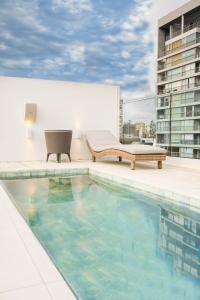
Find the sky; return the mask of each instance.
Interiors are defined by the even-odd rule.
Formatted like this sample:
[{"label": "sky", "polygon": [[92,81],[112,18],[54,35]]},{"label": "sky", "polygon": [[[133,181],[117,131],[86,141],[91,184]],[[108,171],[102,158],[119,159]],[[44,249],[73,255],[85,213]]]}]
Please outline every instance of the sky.
[{"label": "sky", "polygon": [[[155,93],[155,52],[156,28],[157,19],[187,1],[181,0],[114,0],[0,0],[0,76],[10,76],[72,81],[90,82],[120,85],[123,99],[149,96]],[[134,111],[127,108],[126,118],[134,118]],[[150,119],[151,110],[146,109]]]}]

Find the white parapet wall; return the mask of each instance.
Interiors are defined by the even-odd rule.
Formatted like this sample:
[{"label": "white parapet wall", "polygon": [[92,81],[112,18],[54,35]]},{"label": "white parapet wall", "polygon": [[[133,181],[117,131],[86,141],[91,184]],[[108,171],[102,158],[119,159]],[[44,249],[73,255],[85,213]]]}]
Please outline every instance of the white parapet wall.
[{"label": "white parapet wall", "polygon": [[[73,159],[86,159],[90,157],[88,149],[84,139],[84,132],[88,130],[101,130],[105,129],[109,130],[119,138],[119,111],[120,89],[118,86],[69,82],[7,77],[0,77],[0,161],[24,161],[45,160],[46,154],[46,148],[44,134],[44,130],[73,130],[73,135],[71,155]],[[37,116],[36,123],[31,125],[30,130],[32,134],[27,133],[27,126],[24,121],[25,115],[25,103],[35,103],[37,106]]]}]

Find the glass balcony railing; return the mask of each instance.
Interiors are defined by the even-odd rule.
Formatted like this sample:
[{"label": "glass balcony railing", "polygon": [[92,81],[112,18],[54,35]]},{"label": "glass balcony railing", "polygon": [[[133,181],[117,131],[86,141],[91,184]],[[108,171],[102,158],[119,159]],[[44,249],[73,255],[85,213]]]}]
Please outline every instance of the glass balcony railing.
[{"label": "glass balcony railing", "polygon": [[166,69],[170,67],[175,67],[175,66],[188,61],[194,60],[198,58],[200,58],[200,53],[192,55],[190,55],[184,58],[180,58],[170,62],[166,63],[159,62],[158,65],[158,69],[159,71],[162,70]]},{"label": "glass balcony railing", "polygon": [[[174,132],[180,131],[181,132],[185,132],[200,131],[200,126],[196,127],[197,126],[172,126],[171,131]],[[170,128],[168,127],[163,127],[161,128],[157,128],[157,132],[170,132]]]},{"label": "glass balcony railing", "polygon": [[185,132],[190,131],[200,131],[200,125],[199,127],[191,126],[172,126],[171,131],[187,131]]},{"label": "glass balcony railing", "polygon": [[165,127],[161,128],[157,128],[157,132],[169,132],[170,131],[169,127]]},{"label": "glass balcony railing", "polygon": [[[182,140],[178,139],[180,140],[172,140],[171,143],[173,145],[199,145],[200,147],[200,140]],[[158,138],[157,143],[160,144],[169,144],[169,140],[159,140]]]},{"label": "glass balcony railing", "polygon": [[185,43],[180,46],[174,47],[173,49],[167,50],[165,49],[161,52],[160,53],[159,57],[161,57],[169,55],[176,52],[181,51],[181,50],[196,44],[200,43],[200,37],[197,38],[191,41]]},{"label": "glass balcony railing", "polygon": [[[184,118],[182,119],[191,118],[200,117],[200,112],[196,113],[198,112],[194,113],[193,112],[191,113],[172,113],[172,117],[171,115],[172,120],[179,119]],[[168,114],[164,114],[166,115],[159,115],[157,116],[157,120],[168,120],[170,119],[170,115]]]},{"label": "glass balcony railing", "polygon": [[200,141],[196,140],[182,140],[178,142],[180,143],[178,144],[192,145],[200,145]]},{"label": "glass balcony railing", "polygon": [[176,92],[189,89],[200,87],[200,83],[198,80],[198,82],[190,84],[177,86],[172,88],[162,89],[161,88],[158,92],[158,95],[167,94],[172,92]]},{"label": "glass balcony railing", "polygon": [[162,83],[163,82],[172,80],[177,79],[182,77],[191,76],[195,76],[195,74],[200,72],[200,67],[196,67],[198,68],[192,69],[188,71],[179,72],[175,74],[172,74],[161,77],[158,79],[158,83]]},{"label": "glass balcony railing", "polygon": [[172,119],[181,118],[187,118],[196,117],[200,117],[200,111],[196,112],[192,112],[191,110],[191,112],[175,113],[172,112]]},{"label": "glass balcony railing", "polygon": [[178,100],[173,100],[172,98],[172,107],[182,105],[190,104],[196,102],[200,102],[200,97],[198,98],[191,97],[191,98],[184,99]]},{"label": "glass balcony railing", "polygon": [[167,144],[169,144],[169,141],[167,140],[165,141],[161,140],[157,140],[157,144],[164,144],[162,145]]}]

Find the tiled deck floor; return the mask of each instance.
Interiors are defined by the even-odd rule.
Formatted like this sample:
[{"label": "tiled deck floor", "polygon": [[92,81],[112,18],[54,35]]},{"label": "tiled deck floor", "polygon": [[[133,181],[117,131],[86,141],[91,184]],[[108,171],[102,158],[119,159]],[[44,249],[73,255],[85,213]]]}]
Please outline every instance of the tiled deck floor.
[{"label": "tiled deck floor", "polygon": [[[0,300],[28,299],[47,300],[67,300],[76,299],[45,252],[13,205],[10,200],[0,186]],[[184,201],[200,207],[200,170],[175,166],[165,163],[162,170],[157,169],[155,163],[138,163],[136,171],[131,171],[128,164],[124,163],[110,162],[99,162],[95,163],[87,162],[78,162],[57,164],[52,162],[49,163],[39,162],[25,163],[0,163],[0,173],[7,172],[28,172],[31,170],[41,170],[45,171],[50,170],[83,169],[89,169],[94,173],[102,174],[111,178],[128,183],[133,185],[158,194],[180,200],[184,198]]]}]

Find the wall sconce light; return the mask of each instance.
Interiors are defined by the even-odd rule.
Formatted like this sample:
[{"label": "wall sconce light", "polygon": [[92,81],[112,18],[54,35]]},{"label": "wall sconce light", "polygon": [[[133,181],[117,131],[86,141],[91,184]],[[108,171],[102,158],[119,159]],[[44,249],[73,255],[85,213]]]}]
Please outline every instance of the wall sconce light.
[{"label": "wall sconce light", "polygon": [[76,130],[75,134],[75,138],[80,140],[82,137],[82,131],[78,129],[79,130]]},{"label": "wall sconce light", "polygon": [[26,104],[25,105],[25,123],[28,124],[32,124],[36,122],[37,106],[36,104],[28,103]]},{"label": "wall sconce light", "polygon": [[31,125],[27,125],[26,128],[26,138],[28,139],[32,139],[33,135]]},{"label": "wall sconce light", "polygon": [[37,106],[36,104],[28,103],[26,104],[25,105],[25,116],[26,132],[26,138],[28,139],[32,139],[33,136],[32,129],[31,125],[36,122]]}]

